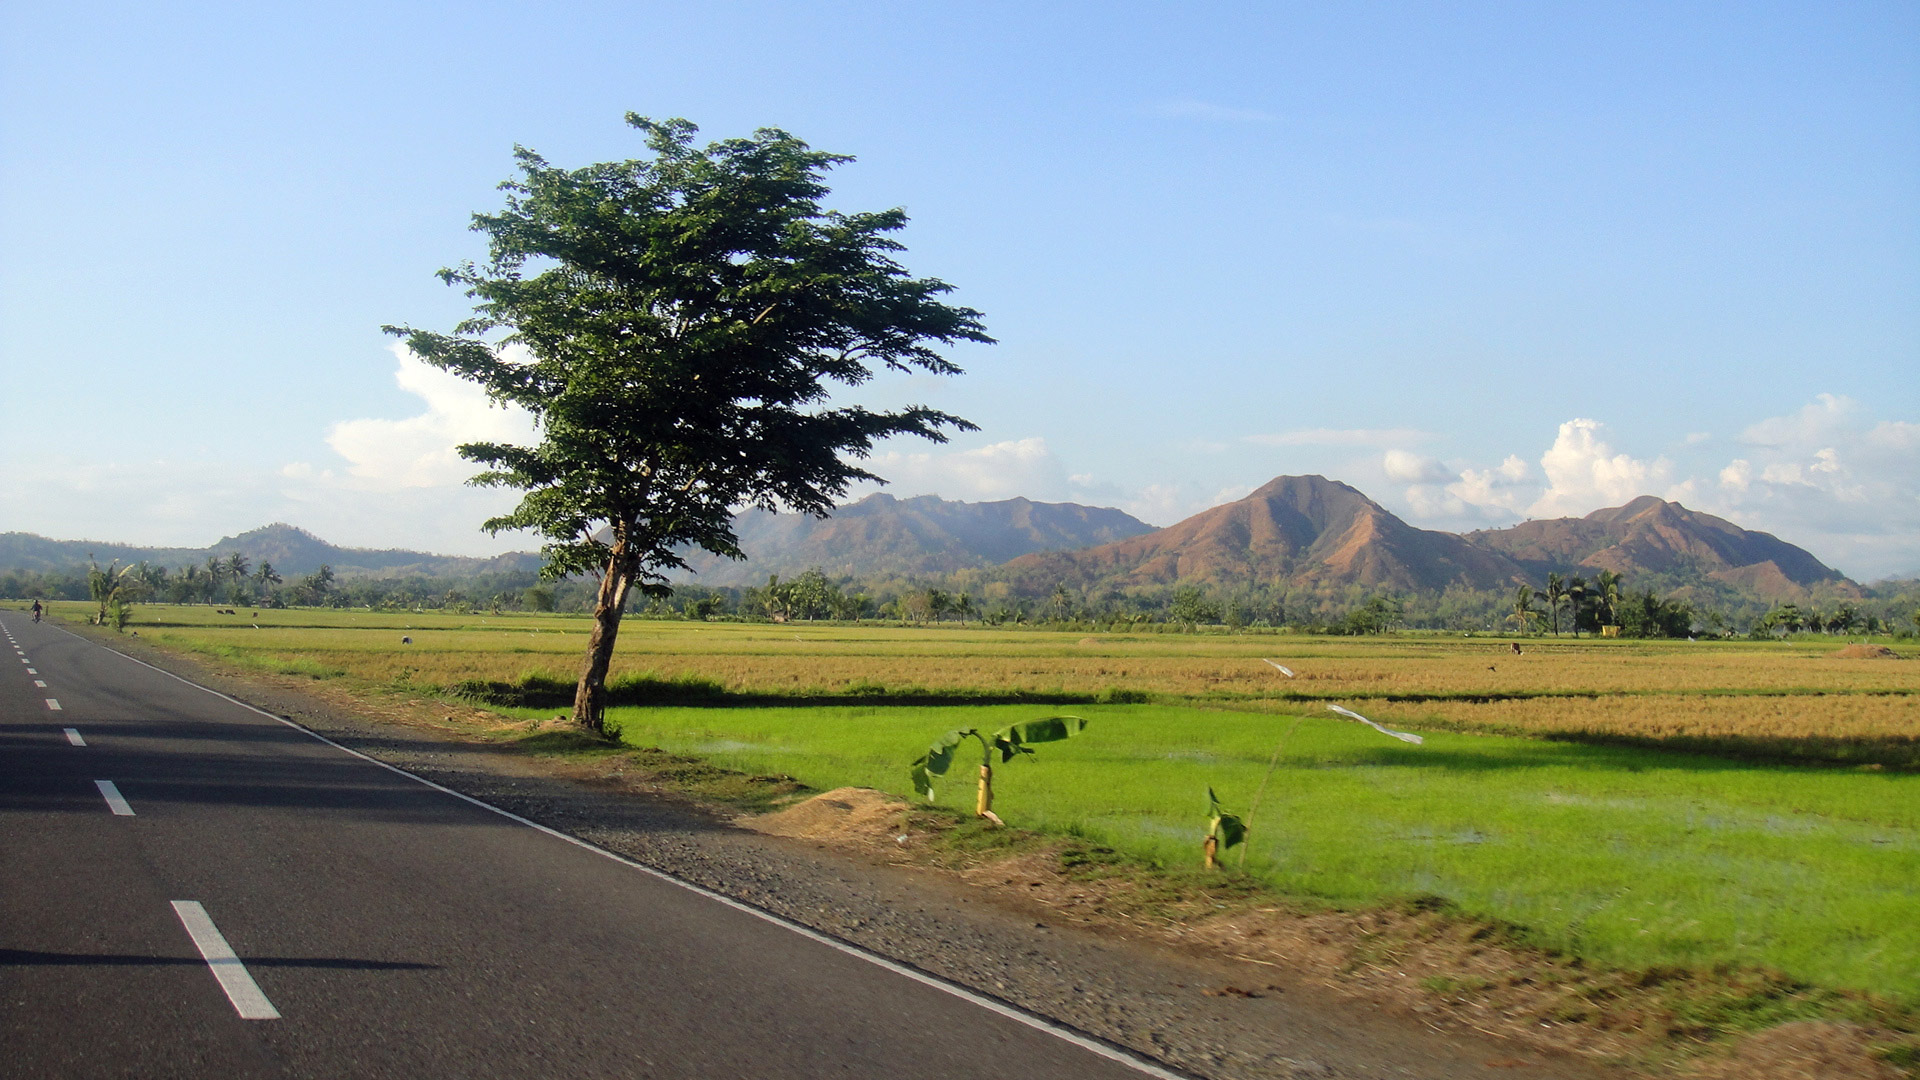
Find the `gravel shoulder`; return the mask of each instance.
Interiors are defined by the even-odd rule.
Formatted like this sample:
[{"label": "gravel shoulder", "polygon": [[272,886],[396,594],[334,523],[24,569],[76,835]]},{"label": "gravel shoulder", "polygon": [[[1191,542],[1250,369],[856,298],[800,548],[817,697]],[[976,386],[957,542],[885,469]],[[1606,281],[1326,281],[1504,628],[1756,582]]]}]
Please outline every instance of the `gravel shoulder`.
[{"label": "gravel shoulder", "polygon": [[1409,1010],[1347,993],[1328,981],[1272,964],[1226,959],[1169,947],[1148,935],[1062,924],[1047,907],[1017,899],[1019,873],[964,873],[901,865],[869,852],[755,831],[699,805],[658,793],[637,792],[613,776],[408,724],[383,721],[342,696],[233,675],[132,640],[80,631],[104,644],[293,722],[363,754],[683,879],[1200,1076],[1225,1080],[1262,1077],[1400,1078],[1623,1077],[1627,1073],[1511,1040],[1443,1028]]}]

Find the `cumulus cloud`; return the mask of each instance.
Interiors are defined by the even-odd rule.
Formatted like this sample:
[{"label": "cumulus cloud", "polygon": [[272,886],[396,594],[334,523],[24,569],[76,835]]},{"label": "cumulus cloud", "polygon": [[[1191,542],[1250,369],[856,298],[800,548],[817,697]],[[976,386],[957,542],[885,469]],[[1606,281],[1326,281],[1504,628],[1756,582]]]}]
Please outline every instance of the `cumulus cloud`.
[{"label": "cumulus cloud", "polygon": [[1044,501],[1061,501],[1076,484],[1041,436],[997,442],[966,450],[882,451],[861,465],[889,482],[884,489],[865,484],[852,495],[856,498],[880,489],[901,497],[928,494],[965,501],[991,501],[1023,496]]},{"label": "cumulus cloud", "polygon": [[1078,503],[1118,508],[1152,525],[1167,525],[1216,505],[1242,498],[1254,489],[1249,485],[1209,486],[1192,482],[1127,485],[1106,480],[1091,472],[1070,472],[1043,437],[1033,436],[966,449],[890,450],[876,454],[862,466],[890,481],[885,487],[869,484],[857,485],[847,496],[851,502],[879,490],[901,498],[927,494],[962,501],[994,501],[1023,496],[1038,501]]},{"label": "cumulus cloud", "polygon": [[1386,452],[1383,459],[1383,469],[1389,480],[1397,483],[1424,484],[1440,483],[1451,479],[1453,475],[1441,462],[1405,450],[1391,449]]},{"label": "cumulus cloud", "polygon": [[[1517,453],[1492,468],[1463,467],[1449,480],[1438,461],[1402,451],[1389,452],[1383,466],[1387,477],[1405,485],[1404,503],[1414,517],[1445,528],[1508,524],[1525,517],[1576,516],[1652,494],[1727,518],[1744,527],[1774,533],[1862,580],[1920,569],[1920,422],[1868,418],[1857,401],[1825,393],[1797,411],[1753,423],[1738,436],[1738,456],[1696,459],[1687,471],[1664,457],[1642,458],[1612,446],[1603,423],[1580,417],[1561,423],[1552,444],[1538,457],[1538,471]],[[1708,439],[1688,439],[1701,456],[1712,453]]]},{"label": "cumulus cloud", "polygon": [[1756,422],[1739,435],[1740,454],[1717,472],[1716,483],[1701,489],[1704,507],[1751,527],[1774,532],[1858,577],[1869,578],[1920,570],[1920,423],[1868,418],[1858,402],[1843,396],[1823,394],[1793,413]]},{"label": "cumulus cloud", "polygon": [[532,419],[524,410],[496,406],[476,384],[424,363],[399,342],[390,346],[398,364],[395,379],[401,389],[422,399],[425,411],[402,420],[358,419],[335,423],[326,435],[327,444],[348,463],[346,474],[370,487],[388,489],[440,487],[460,484],[477,471],[475,465],[459,457],[456,446],[470,442],[531,443],[536,435]]},{"label": "cumulus cloud", "polygon": [[1644,461],[1623,453],[1615,453],[1602,436],[1604,425],[1592,419],[1574,419],[1561,424],[1555,441],[1540,460],[1547,482],[1546,489],[1528,511],[1531,517],[1552,517],[1582,514],[1603,506],[1619,505],[1643,494],[1661,494],[1671,483],[1672,464],[1664,459]]}]

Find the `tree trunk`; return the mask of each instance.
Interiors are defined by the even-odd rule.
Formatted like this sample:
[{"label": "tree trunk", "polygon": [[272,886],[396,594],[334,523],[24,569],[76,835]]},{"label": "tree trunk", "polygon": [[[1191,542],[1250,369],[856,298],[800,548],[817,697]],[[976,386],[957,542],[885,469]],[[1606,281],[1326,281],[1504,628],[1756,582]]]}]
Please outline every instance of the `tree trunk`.
[{"label": "tree trunk", "polygon": [[573,712],[573,720],[599,735],[605,736],[606,678],[632,581],[632,570],[618,545],[600,582],[587,654],[577,686]]},{"label": "tree trunk", "polygon": [[991,817],[993,797],[992,786],[992,770],[990,765],[983,763],[980,767],[980,776],[976,811],[978,817]]},{"label": "tree trunk", "polygon": [[1207,870],[1217,869],[1217,861],[1218,841],[1215,836],[1210,835],[1205,838],[1203,843],[1204,865]]}]

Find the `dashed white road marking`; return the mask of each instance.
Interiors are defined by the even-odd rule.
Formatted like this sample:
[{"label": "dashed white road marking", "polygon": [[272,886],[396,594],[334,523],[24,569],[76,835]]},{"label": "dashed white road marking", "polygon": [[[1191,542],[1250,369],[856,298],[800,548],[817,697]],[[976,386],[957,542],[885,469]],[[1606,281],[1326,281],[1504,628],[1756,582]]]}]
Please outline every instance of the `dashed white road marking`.
[{"label": "dashed white road marking", "polygon": [[36,688],[46,688],[47,684],[45,681],[37,679],[33,681]]},{"label": "dashed white road marking", "polygon": [[119,657],[283,725],[350,756],[547,835],[810,940],[1064,1041],[1157,1080],[1188,1080],[1181,1075],[1130,1051],[1082,1034],[1048,1018],[986,996],[961,985],[820,932],[772,912],[735,899],[440,784],[336,742],[289,719],[281,717],[119,651],[101,646]]},{"label": "dashed white road marking", "polygon": [[32,667],[28,667],[26,672],[30,675],[35,675],[39,674],[36,669]]},{"label": "dashed white road marking", "polygon": [[78,729],[70,727],[63,729],[66,737],[72,746],[83,747],[87,745],[84,739],[81,735]]},{"label": "dashed white road marking", "polygon": [[135,816],[133,810],[112,781],[106,780],[96,780],[95,784],[106,801],[113,814],[117,816]]},{"label": "dashed white road marking", "polygon": [[281,1015],[264,994],[213,922],[200,901],[176,900],[171,902],[172,907],[240,1017],[249,1020],[279,1019]]},{"label": "dashed white road marking", "polygon": [[54,698],[46,698],[46,704],[50,711],[62,711],[62,707],[58,700]]}]

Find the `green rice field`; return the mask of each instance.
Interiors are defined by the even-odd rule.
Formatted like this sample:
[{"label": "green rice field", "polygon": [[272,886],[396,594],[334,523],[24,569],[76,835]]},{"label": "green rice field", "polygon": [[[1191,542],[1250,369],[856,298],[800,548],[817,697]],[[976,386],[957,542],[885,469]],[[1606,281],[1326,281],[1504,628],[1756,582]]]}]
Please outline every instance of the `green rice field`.
[{"label": "green rice field", "polygon": [[[1346,907],[1437,895],[1467,912],[1516,924],[1532,942],[1624,967],[1751,965],[1920,1005],[1920,773],[1907,764],[1920,740],[1920,661],[1834,659],[1839,642],[1671,643],[1529,639],[1524,656],[1509,656],[1507,642],[1419,635],[1349,640],[1274,636],[1049,633],[1041,630],[697,624],[628,620],[614,671],[700,692],[610,712],[625,742],[690,754],[755,774],[787,773],[817,790],[855,784],[910,796],[906,765],[940,733],[1070,712],[1092,721],[1086,734],[996,770],[996,810],[1013,826],[1082,836],[1165,866],[1197,866],[1209,787],[1244,816],[1279,746],[1279,761],[1252,822],[1245,871],[1286,894]],[[218,616],[206,609],[141,607],[133,627],[148,641],[276,676],[325,682],[367,695],[444,695],[470,679],[516,684],[533,672],[566,679],[584,646],[586,621],[569,616],[277,611]],[[1821,765],[1755,754],[1694,752],[1709,735],[1739,748],[1851,747]],[[1325,711],[1333,700],[1427,738],[1409,746]],[[936,790],[942,805],[970,809],[972,777],[957,767]],[[1260,660],[1279,656],[1300,672],[1283,682]],[[554,715],[549,705],[496,710],[518,719]]]}]

